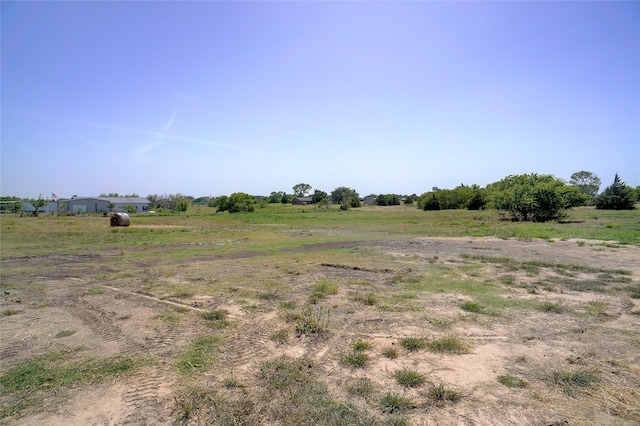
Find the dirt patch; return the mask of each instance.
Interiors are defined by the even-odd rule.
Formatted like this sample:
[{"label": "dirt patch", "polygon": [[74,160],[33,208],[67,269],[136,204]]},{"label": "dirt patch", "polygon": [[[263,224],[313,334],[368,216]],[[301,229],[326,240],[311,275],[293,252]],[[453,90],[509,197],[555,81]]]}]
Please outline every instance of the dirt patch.
[{"label": "dirt patch", "polygon": [[[309,368],[335,399],[351,404],[352,409],[370,413],[378,425],[390,419],[377,408],[379,396],[390,390],[415,402],[416,407],[402,415],[412,424],[639,424],[636,390],[640,387],[640,304],[625,291],[640,282],[640,250],[636,247],[608,247],[595,242],[502,240],[494,238],[418,238],[410,240],[388,240],[314,244],[281,252],[294,254],[339,248],[371,250],[386,259],[383,267],[331,261],[305,264],[303,270],[279,266],[266,252],[249,252],[202,256],[179,261],[176,276],[145,278],[145,272],[166,267],[167,260],[132,262],[139,270],[118,270],[111,256],[37,256],[2,260],[3,292],[2,311],[16,313],[0,316],[0,374],[33,357],[68,348],[79,348],[79,358],[127,355],[151,358],[153,363],[132,373],[97,383],[83,383],[37,394],[32,406],[1,420],[2,424],[173,424],[183,415],[177,402],[191,385],[207,386],[232,401],[239,393],[253,405],[248,424],[284,424],[269,417],[274,410],[257,379],[261,363],[279,356],[308,360]],[[324,296],[311,308],[331,311],[326,332],[314,334],[296,333],[296,318],[312,293],[314,283],[324,280],[337,283],[338,291]],[[176,361],[196,337],[220,336],[214,367],[186,377],[176,369]],[[426,349],[410,352],[399,344],[403,337],[420,337],[429,341],[448,336],[459,338],[469,347],[465,353],[436,352]],[[564,387],[552,380],[554,372],[586,371],[599,379],[592,387]],[[370,343],[368,365],[361,369],[347,367],[341,359],[359,339]],[[392,374],[400,368],[415,369],[428,379],[422,388],[402,388]],[[563,273],[576,282],[610,278],[611,283],[597,291],[578,291],[564,285]],[[459,402],[428,403],[427,390],[438,385],[461,394]],[[252,284],[215,287],[227,277],[250,274],[266,278]],[[157,290],[163,284],[183,288],[192,285],[204,291],[164,297]],[[215,309],[226,312],[228,324],[216,328],[200,315]],[[363,378],[372,382],[371,395],[353,395],[348,386]],[[507,375],[521,379],[526,386],[510,388],[498,382],[497,377]],[[486,311],[474,314],[460,309],[461,303],[478,300]],[[448,279],[461,290],[433,291],[428,287]],[[195,267],[210,272],[210,281],[188,274]],[[16,402],[6,391],[0,398],[0,404],[7,407]],[[101,281],[104,270],[119,274],[117,279]],[[396,358],[384,355],[387,348],[396,348]],[[537,261],[536,271],[518,269]],[[69,271],[80,271],[85,275],[71,279]],[[573,266],[570,271],[553,265]],[[228,385],[232,377],[238,386]]]}]

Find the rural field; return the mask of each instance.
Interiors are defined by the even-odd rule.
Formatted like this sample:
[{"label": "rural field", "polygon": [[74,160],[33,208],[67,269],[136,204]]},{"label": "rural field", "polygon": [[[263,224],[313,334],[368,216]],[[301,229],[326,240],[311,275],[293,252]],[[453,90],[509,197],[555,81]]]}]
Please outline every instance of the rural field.
[{"label": "rural field", "polygon": [[110,228],[109,219],[98,215],[38,217],[1,216],[0,425],[640,425],[640,211],[602,211],[587,207],[575,209],[560,223],[517,223],[501,220],[496,210],[425,212],[410,206],[318,209],[310,206],[270,205],[247,214],[214,214],[214,209],[191,207],[185,214],[131,215],[131,227]]}]

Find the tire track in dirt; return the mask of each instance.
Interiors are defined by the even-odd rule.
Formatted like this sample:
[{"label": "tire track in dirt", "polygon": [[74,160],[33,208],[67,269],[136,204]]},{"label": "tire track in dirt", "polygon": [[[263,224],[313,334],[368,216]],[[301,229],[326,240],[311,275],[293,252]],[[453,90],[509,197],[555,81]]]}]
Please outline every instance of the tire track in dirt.
[{"label": "tire track in dirt", "polygon": [[96,334],[104,340],[116,347],[117,351],[122,354],[129,354],[138,352],[143,348],[140,344],[127,338],[119,326],[115,324],[108,314],[98,307],[89,305],[86,301],[79,300],[72,310],[73,315],[79,318]]},{"label": "tire track in dirt", "polygon": [[169,388],[171,387],[171,381],[158,367],[155,367],[145,372],[144,376],[139,378],[123,393],[122,398],[126,405],[130,407],[131,413],[122,420],[119,424],[126,425],[144,425],[169,424],[169,418],[162,418],[162,413],[167,411],[165,409],[168,403]]},{"label": "tire track in dirt", "polygon": [[148,351],[156,354],[162,357],[170,356],[180,348],[176,343],[182,340],[188,333],[183,328],[176,325],[170,326],[168,325],[159,327],[154,330],[154,335],[150,337],[145,337],[144,348]]},{"label": "tire track in dirt", "polygon": [[238,324],[235,330],[225,336],[225,340],[230,343],[220,350],[220,355],[226,361],[226,365],[232,368],[238,368],[246,366],[258,359],[263,359],[271,355],[268,346],[268,342],[270,342],[270,336],[275,330],[273,326],[273,322],[266,318],[261,321],[248,324]]}]

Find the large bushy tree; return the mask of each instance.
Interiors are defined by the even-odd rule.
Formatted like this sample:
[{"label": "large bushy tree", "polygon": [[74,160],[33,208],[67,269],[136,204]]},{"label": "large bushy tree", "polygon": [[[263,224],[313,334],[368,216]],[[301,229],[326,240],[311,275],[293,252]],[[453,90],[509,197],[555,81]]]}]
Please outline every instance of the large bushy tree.
[{"label": "large bushy tree", "polygon": [[433,202],[434,198],[437,201],[438,209],[446,210],[451,209],[463,209],[478,210],[484,208],[486,201],[486,191],[475,184],[470,186],[462,184],[451,190],[447,189],[440,189],[422,194],[418,199],[417,208],[425,210],[428,202],[431,210],[435,205]]},{"label": "large bushy tree", "polygon": [[352,207],[360,207],[359,194],[353,189],[346,187],[339,187],[334,189],[331,193],[331,197],[334,203],[345,205]]},{"label": "large bushy tree", "polygon": [[571,174],[570,183],[577,187],[580,193],[586,195],[588,198],[590,203],[592,203],[598,193],[600,186],[601,182],[600,178],[596,175],[590,172],[586,171],[582,171]]},{"label": "large bushy tree", "polygon": [[606,188],[595,200],[595,205],[597,209],[626,210],[634,209],[637,201],[637,197],[633,188],[624,183],[616,173],[613,184]]},{"label": "large bushy tree", "polygon": [[584,204],[587,197],[579,192],[575,186],[568,185],[563,181],[550,175],[525,174],[521,175],[512,175],[487,186],[490,205],[496,209],[508,212],[512,220],[519,221],[529,221],[542,222],[559,219],[564,216],[567,209]]},{"label": "large bushy tree", "polygon": [[248,194],[240,192],[236,192],[227,197],[226,195],[218,197],[214,200],[213,206],[218,208],[218,211],[227,211],[231,213],[246,212],[253,212],[255,209],[254,199]]},{"label": "large bushy tree", "polygon": [[316,189],[312,195],[311,194],[312,201],[315,205],[316,204],[320,203],[323,199],[327,199],[328,196],[326,192],[319,190]]},{"label": "large bushy tree", "polygon": [[295,198],[296,197],[305,197],[309,193],[312,188],[312,186],[308,184],[304,183],[300,183],[292,187]]}]

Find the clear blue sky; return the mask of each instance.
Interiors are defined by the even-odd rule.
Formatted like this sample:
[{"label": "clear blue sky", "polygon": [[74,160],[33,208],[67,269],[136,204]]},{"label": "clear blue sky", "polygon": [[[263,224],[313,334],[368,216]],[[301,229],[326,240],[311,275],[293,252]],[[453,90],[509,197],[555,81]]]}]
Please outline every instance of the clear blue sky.
[{"label": "clear blue sky", "polygon": [[573,172],[588,170],[602,178],[602,189],[613,181],[616,171],[628,185],[640,186],[640,2],[16,2],[2,1],[1,194],[26,197],[92,195],[108,192],[148,194],[179,193],[195,196],[228,194],[239,191],[257,195],[288,191],[299,182],[329,192],[341,185],[356,189],[361,195],[384,193],[420,194],[434,187],[452,188],[461,183],[485,185],[512,174],[542,173],[568,180]]}]

